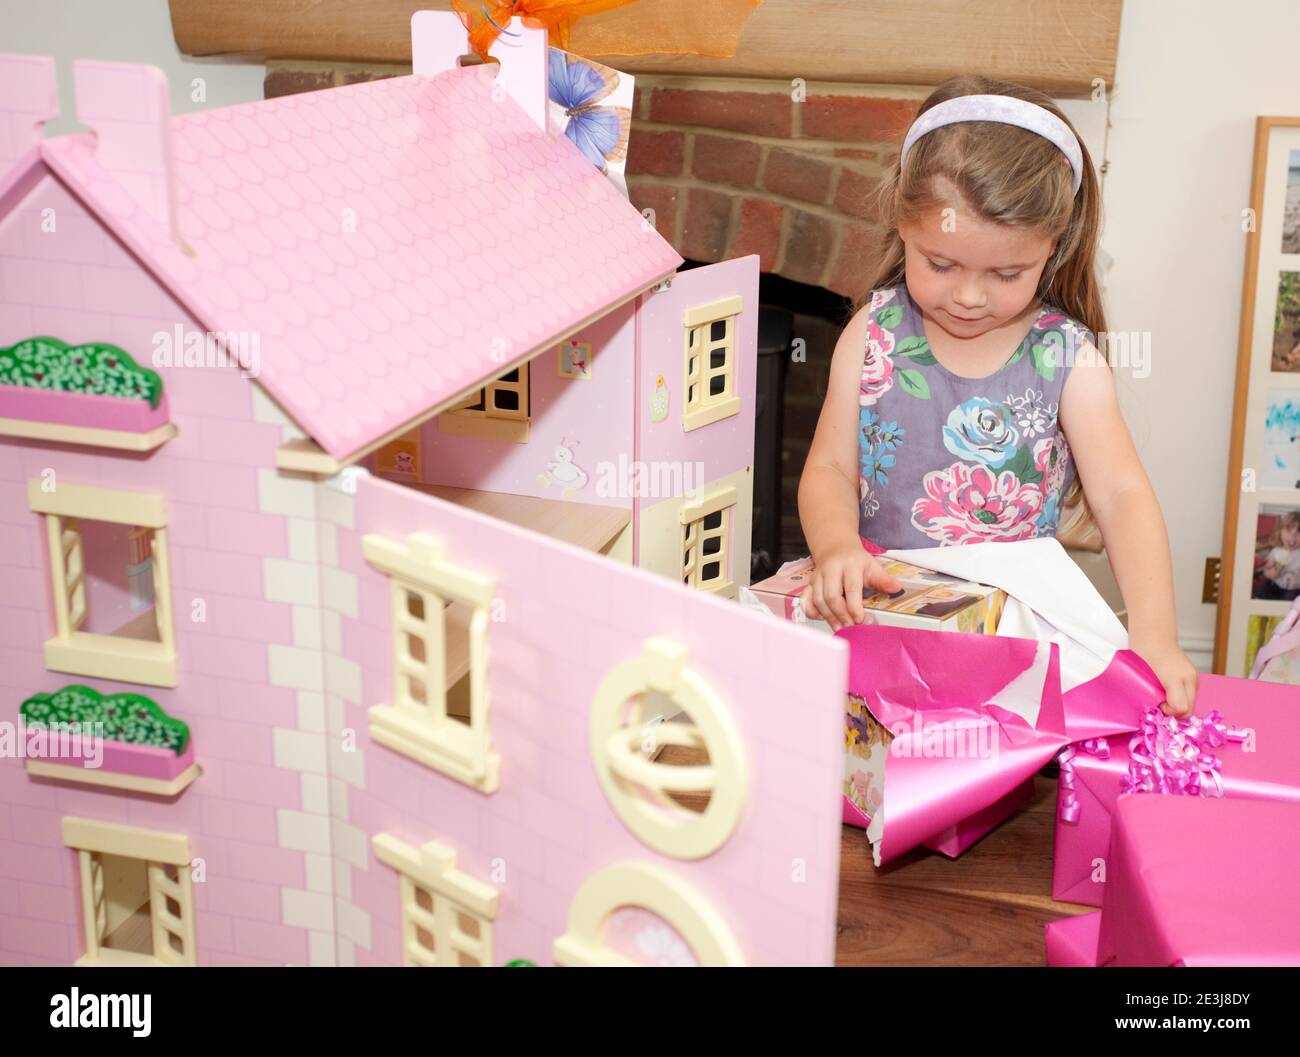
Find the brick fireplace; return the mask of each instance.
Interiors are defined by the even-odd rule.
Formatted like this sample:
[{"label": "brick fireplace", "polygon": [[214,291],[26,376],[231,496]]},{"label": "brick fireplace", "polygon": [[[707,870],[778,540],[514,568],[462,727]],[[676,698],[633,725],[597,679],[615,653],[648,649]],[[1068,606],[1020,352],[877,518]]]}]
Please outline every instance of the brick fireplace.
[{"label": "brick fireplace", "polygon": [[927,90],[902,88],[887,91],[846,85],[843,91],[798,93],[788,82],[655,77],[639,79],[628,163],[628,191],[637,207],[653,209],[659,232],[687,258],[707,263],[756,252],[764,272],[854,298],[863,292],[867,267],[880,238],[868,199],[884,167],[895,160],[898,143]]}]

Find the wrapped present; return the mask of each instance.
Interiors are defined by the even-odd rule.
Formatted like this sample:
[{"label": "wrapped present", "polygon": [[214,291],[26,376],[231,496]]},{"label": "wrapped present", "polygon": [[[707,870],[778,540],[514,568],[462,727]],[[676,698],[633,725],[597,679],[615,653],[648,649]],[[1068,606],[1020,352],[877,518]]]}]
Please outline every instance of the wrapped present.
[{"label": "wrapped present", "polygon": [[1033,775],[1067,743],[1061,707],[1058,648],[1050,643],[961,633],[939,634],[915,629],[862,625],[837,632],[851,644],[849,690],[890,737],[883,747],[884,785],[867,828],[877,865],[919,845],[955,838],[963,823],[984,812],[984,819],[970,823],[967,832],[994,824],[989,817],[1013,804]]},{"label": "wrapped present", "polygon": [[1095,911],[1049,922],[1045,928],[1046,952],[1046,964],[1050,967],[1087,967],[1096,966],[1101,912]]},{"label": "wrapped present", "polygon": [[[1128,649],[1125,628],[1056,540],[1042,539],[883,553],[864,542],[883,562],[906,562],[909,568],[934,569],[961,583],[999,592],[997,634],[933,633],[942,623],[903,628],[879,622],[839,630],[851,645],[850,695],[846,707],[843,819],[847,823],[866,827],[879,863],[921,844],[956,855],[1032,796],[1032,776],[1066,743],[1134,731],[1144,707],[1163,699],[1163,691],[1147,665]],[[806,562],[784,566],[778,586],[769,581],[741,592],[741,602],[798,621],[797,600],[812,565]],[[973,753],[963,758],[926,747],[969,745]]]},{"label": "wrapped present", "polygon": [[1129,794],[1117,800],[1111,851],[1111,874],[1099,920],[1096,964],[1125,966],[1300,966],[1300,916],[1295,913],[1295,878],[1300,871],[1300,804],[1289,802]]},{"label": "wrapped present", "polygon": [[[1300,697],[1293,686],[1204,674],[1200,678],[1193,725],[1166,717],[1139,733],[1092,740],[1072,747],[1062,762],[1053,866],[1053,898],[1099,907],[1112,865],[1107,858],[1115,805],[1126,785],[1204,798],[1225,797],[1300,802],[1300,759],[1295,750],[1300,741]],[[1217,711],[1221,719],[1210,722]]]},{"label": "wrapped present", "polygon": [[[869,828],[872,816],[880,811],[884,784],[885,765],[893,735],[876,720],[862,698],[850,693],[846,708],[846,749],[843,794],[843,823],[865,829]],[[1034,797],[1033,776],[986,807],[965,818],[960,819],[920,844],[952,859],[957,857]]]}]

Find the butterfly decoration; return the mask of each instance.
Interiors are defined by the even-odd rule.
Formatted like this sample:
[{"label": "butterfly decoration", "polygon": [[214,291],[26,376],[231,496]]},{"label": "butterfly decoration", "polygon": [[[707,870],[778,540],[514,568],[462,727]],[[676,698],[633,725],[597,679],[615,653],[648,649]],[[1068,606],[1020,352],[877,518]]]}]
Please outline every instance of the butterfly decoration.
[{"label": "butterfly decoration", "polygon": [[549,95],[554,123],[602,173],[609,174],[609,163],[623,163],[627,152],[631,115],[630,106],[609,105],[602,103],[619,90],[622,78],[618,71],[557,48],[550,48],[548,60]]}]

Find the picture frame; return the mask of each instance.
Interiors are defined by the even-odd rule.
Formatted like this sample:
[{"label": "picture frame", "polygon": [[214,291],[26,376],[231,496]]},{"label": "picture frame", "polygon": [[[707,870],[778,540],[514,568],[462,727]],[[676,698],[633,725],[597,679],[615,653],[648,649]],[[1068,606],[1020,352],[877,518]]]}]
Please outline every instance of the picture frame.
[{"label": "picture frame", "polygon": [[1300,117],[1261,116],[1256,119],[1250,210],[1243,213],[1242,226],[1247,235],[1219,586],[1213,669],[1218,675],[1247,676],[1264,627],[1284,615],[1292,605],[1275,583],[1288,561],[1293,534],[1281,540],[1279,513],[1300,509]]}]

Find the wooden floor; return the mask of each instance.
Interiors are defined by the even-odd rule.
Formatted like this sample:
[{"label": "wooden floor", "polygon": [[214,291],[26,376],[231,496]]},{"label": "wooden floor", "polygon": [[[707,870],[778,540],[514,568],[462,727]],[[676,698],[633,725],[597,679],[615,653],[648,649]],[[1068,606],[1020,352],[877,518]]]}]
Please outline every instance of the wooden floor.
[{"label": "wooden floor", "polygon": [[954,861],[920,848],[877,870],[863,830],[843,827],[836,964],[843,966],[1040,966],[1044,964],[1044,925],[1053,919],[1094,909],[1053,901],[1050,894],[1056,779],[1036,776],[1035,799]]}]

